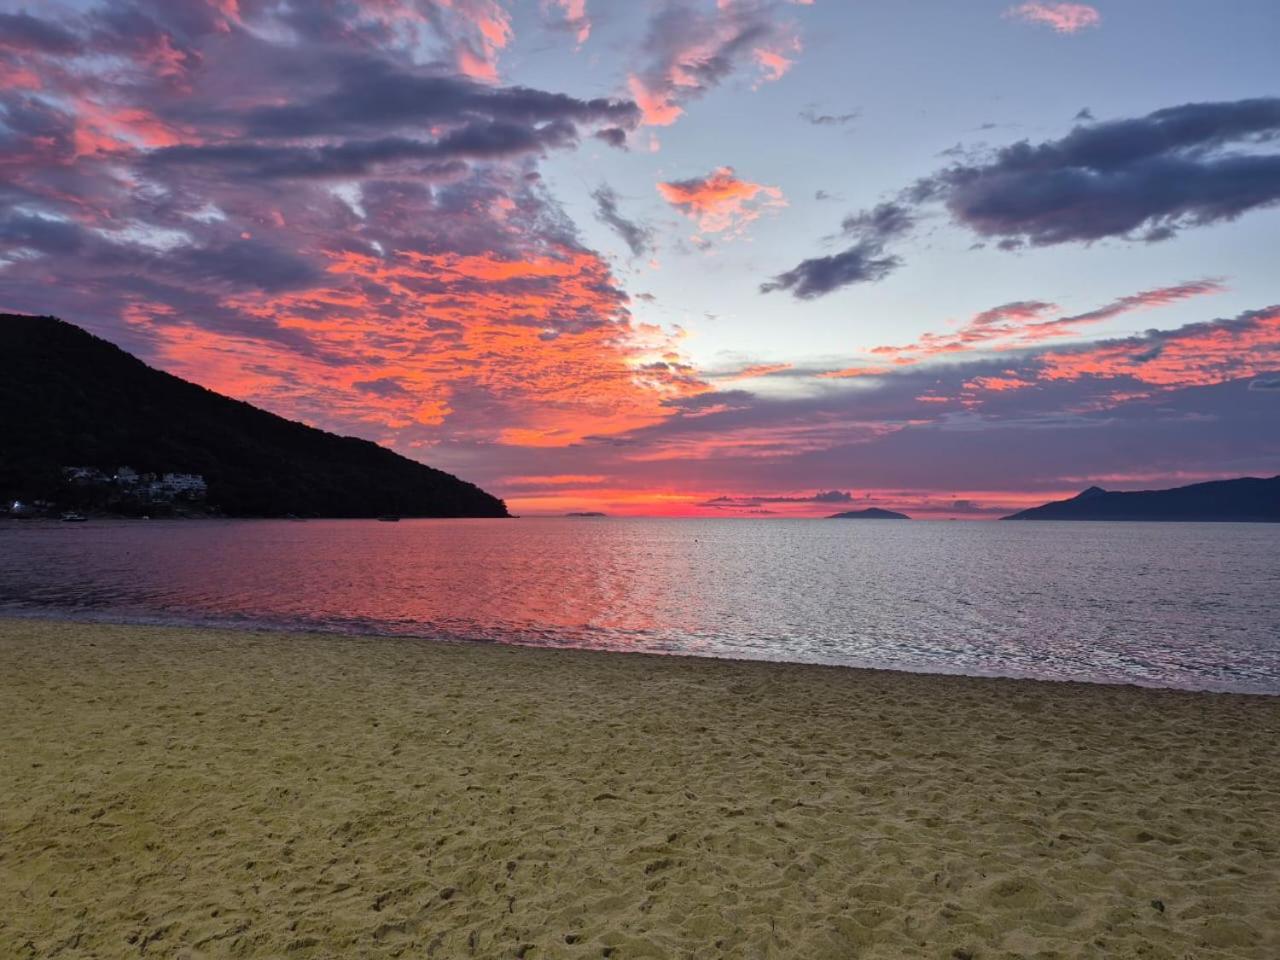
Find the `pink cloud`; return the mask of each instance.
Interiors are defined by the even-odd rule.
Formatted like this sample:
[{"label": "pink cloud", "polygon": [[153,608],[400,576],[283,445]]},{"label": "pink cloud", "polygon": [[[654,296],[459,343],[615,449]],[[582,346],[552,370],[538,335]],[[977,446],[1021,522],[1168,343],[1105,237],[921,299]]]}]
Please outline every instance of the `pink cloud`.
[{"label": "pink cloud", "polygon": [[1006,11],[1005,16],[1033,23],[1041,23],[1049,26],[1059,33],[1072,34],[1089,27],[1096,27],[1102,19],[1098,9],[1085,4],[1062,2],[1027,2],[1010,8]]},{"label": "pink cloud", "polygon": [[498,0],[436,0],[431,6],[412,0],[356,0],[357,16],[365,22],[379,24],[387,30],[389,43],[402,43],[411,47],[432,40],[442,42],[460,72],[473,79],[485,82],[495,82],[498,78],[497,60],[514,36],[510,14]]},{"label": "pink cloud", "polygon": [[577,45],[580,46],[588,40],[592,29],[592,23],[588,16],[586,0],[543,0],[542,6],[544,10],[558,8],[561,14],[563,25],[573,31]]},{"label": "pink cloud", "polygon": [[[956,331],[948,333],[926,333],[913,343],[900,346],[878,346],[869,351],[873,355],[890,358],[898,365],[911,365],[935,356],[958,354],[980,349],[1003,350],[1022,349],[1048,340],[1078,334],[1082,328],[1129,312],[1169,305],[1195,297],[1219,293],[1226,289],[1218,279],[1205,279],[1142,291],[1121,297],[1093,310],[1073,315],[1060,315],[1061,307],[1045,301],[1015,301],[978,313]],[[841,373],[837,371],[824,375],[830,377]]]},{"label": "pink cloud", "polygon": [[649,61],[629,76],[626,86],[643,111],[645,123],[656,126],[670,125],[684,114],[684,104],[712,90],[745,64],[756,68],[756,84],[775,81],[788,72],[801,45],[796,27],[777,0],[720,0],[715,10],[703,12],[691,6],[666,5],[652,18],[645,46]]}]

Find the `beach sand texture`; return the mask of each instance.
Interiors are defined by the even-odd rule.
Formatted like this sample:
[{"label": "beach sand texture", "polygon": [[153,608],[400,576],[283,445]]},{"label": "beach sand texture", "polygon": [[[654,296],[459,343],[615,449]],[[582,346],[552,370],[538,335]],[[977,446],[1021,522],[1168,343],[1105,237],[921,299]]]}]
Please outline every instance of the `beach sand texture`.
[{"label": "beach sand texture", "polygon": [[0,620],[0,957],[579,958],[998,958],[1011,957],[1280,958],[1280,699],[490,646]]}]

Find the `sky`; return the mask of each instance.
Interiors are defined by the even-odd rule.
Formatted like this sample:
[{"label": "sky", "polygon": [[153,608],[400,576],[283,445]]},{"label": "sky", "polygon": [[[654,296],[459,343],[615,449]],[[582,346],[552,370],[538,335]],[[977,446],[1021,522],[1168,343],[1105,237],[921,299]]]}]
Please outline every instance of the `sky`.
[{"label": "sky", "polygon": [[160,368],[295,420],[375,441],[486,487],[523,516],[593,510],[622,515],[813,516],[877,505],[933,518],[986,519],[1091,486],[1137,489],[1280,471],[1280,81],[1280,13],[1273,0],[1098,0],[1097,4],[965,0],[125,0],[0,1],[0,311],[59,315]]}]

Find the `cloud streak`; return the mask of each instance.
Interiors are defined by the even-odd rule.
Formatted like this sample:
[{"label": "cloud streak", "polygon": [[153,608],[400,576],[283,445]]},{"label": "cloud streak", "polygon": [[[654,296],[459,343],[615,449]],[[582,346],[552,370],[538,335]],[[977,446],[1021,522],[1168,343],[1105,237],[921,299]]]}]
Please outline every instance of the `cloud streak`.
[{"label": "cloud streak", "polygon": [[799,112],[800,119],[813,126],[843,126],[858,119],[859,114],[855,112],[840,114],[821,114],[809,109]]},{"label": "cloud streak", "polygon": [[618,196],[612,188],[605,184],[601,184],[590,194],[596,203],[595,218],[607,226],[625,242],[633,256],[641,256],[651,251],[654,244],[654,232],[652,228],[627,218],[619,211]]},{"label": "cloud streak", "polygon": [[926,333],[913,343],[902,346],[878,346],[869,351],[877,358],[900,366],[917,363],[928,358],[982,349],[1007,351],[1025,348],[1048,340],[1081,334],[1084,328],[1130,312],[1170,305],[1196,297],[1221,293],[1225,288],[1219,280],[1204,279],[1151,289],[1118,298],[1098,308],[1077,314],[1064,315],[1056,304],[1038,300],[1010,302],[978,313],[956,331],[944,334]]}]

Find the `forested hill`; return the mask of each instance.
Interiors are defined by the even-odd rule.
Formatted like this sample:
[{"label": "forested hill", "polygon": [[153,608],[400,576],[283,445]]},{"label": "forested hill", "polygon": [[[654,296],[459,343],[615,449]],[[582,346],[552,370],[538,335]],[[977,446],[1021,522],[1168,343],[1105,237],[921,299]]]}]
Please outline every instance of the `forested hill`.
[{"label": "forested hill", "polygon": [[154,369],[110,343],[56,318],[0,314],[0,498],[41,498],[66,485],[62,468],[88,466],[111,472],[124,465],[143,472],[202,474],[208,484],[207,504],[229,516],[283,516],[366,517],[387,514],[430,517],[508,517],[504,503],[478,487],[365,440],[339,436],[286,419]]}]

